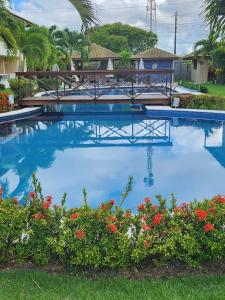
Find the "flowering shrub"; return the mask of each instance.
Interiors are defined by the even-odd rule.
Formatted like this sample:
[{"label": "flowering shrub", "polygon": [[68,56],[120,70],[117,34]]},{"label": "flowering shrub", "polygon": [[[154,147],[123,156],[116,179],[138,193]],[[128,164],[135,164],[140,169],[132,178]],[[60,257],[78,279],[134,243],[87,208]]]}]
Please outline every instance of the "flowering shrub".
[{"label": "flowering shrub", "polygon": [[0,113],[7,112],[11,110],[12,110],[12,105],[9,104],[9,100],[8,99],[9,95],[6,93],[0,93]]},{"label": "flowering shrub", "polygon": [[24,205],[20,205],[16,199],[2,199],[3,192],[0,187],[0,263],[8,263],[15,261],[19,263],[30,262],[41,265],[46,265],[50,263],[57,263],[72,267],[121,268],[148,262],[154,263],[181,262],[193,266],[208,261],[225,258],[225,196],[219,196],[199,202],[192,202],[188,204],[177,205],[173,194],[170,204],[167,205],[166,200],[159,196],[157,197],[158,205],[154,205],[149,197],[145,198],[143,202],[137,208],[137,213],[133,214],[130,210],[123,210],[121,206],[128,192],[123,193],[122,201],[109,200],[101,204],[98,208],[94,209],[89,206],[85,195],[84,204],[78,208],[67,209],[65,205],[67,195],[63,196],[60,207],[55,205],[51,196],[43,197],[40,184],[34,176],[34,191],[29,194]]}]

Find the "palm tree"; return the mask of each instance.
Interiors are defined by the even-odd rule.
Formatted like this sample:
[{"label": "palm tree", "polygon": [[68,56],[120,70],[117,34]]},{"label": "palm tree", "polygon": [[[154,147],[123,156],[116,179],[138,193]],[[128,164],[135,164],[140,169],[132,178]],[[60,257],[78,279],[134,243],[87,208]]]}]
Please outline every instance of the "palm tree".
[{"label": "palm tree", "polygon": [[15,36],[18,32],[19,27],[18,23],[10,14],[4,7],[4,1],[0,0],[0,40],[4,45],[8,52],[9,57],[10,56],[15,56],[17,52],[18,48],[18,47]]},{"label": "palm tree", "polygon": [[211,32],[208,37],[208,39],[204,39],[197,42],[195,44],[194,48],[195,52],[197,55],[200,54],[202,55],[203,59],[210,55],[211,53],[218,45],[217,38],[218,40],[218,35],[217,35],[213,32]]},{"label": "palm tree", "polygon": [[204,9],[205,17],[207,21],[210,26],[210,28],[216,31],[216,33],[221,34],[223,35],[225,32],[225,0],[205,0],[204,3]]},{"label": "palm tree", "polygon": [[91,1],[89,0],[69,0],[74,7],[75,7],[79,14],[81,18],[83,26],[81,27],[86,30],[93,22],[93,24],[97,24],[99,20],[94,9]]}]

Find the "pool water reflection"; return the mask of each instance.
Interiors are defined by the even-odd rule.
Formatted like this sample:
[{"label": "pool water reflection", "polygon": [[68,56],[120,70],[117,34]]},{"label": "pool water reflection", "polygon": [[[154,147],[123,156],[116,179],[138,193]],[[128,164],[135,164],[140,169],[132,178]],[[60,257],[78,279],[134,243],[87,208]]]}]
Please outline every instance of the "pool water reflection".
[{"label": "pool water reflection", "polygon": [[44,193],[51,194],[54,198],[55,203],[59,203],[62,195],[66,190],[68,194],[68,206],[79,206],[82,200],[82,188],[87,188],[89,202],[94,208],[102,201],[113,198],[119,200],[122,191],[127,182],[129,175],[134,177],[133,191],[129,196],[124,206],[135,210],[138,203],[142,201],[145,196],[152,196],[160,194],[168,198],[173,191],[180,202],[188,202],[195,198],[200,200],[205,197],[209,197],[219,193],[225,194],[225,124],[221,122],[191,121],[179,119],[149,119],[143,114],[128,114],[112,116],[78,115],[59,117],[45,115],[26,120],[0,125],[0,183],[6,192],[21,199],[32,189],[31,176],[35,172],[43,187]]}]

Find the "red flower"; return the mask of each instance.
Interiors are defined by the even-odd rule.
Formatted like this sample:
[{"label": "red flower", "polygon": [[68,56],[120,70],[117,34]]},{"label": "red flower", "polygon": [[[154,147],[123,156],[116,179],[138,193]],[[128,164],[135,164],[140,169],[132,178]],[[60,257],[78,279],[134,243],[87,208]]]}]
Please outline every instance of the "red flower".
[{"label": "red flower", "polygon": [[207,223],[209,224],[204,225],[204,231],[207,232],[213,231],[215,229],[213,224]]},{"label": "red flower", "polygon": [[76,235],[77,239],[81,240],[85,238],[86,235],[84,231],[82,230],[78,230],[75,232],[75,237]]},{"label": "red flower", "polygon": [[49,209],[51,205],[51,202],[46,200],[46,202],[45,200],[42,204],[42,208],[45,209]]},{"label": "red flower", "polygon": [[142,226],[142,229],[145,231],[150,231],[152,229],[151,226],[150,226],[146,224]]},{"label": "red flower", "polygon": [[79,214],[77,213],[75,213],[70,216],[70,221],[72,221],[78,218],[79,216]]},{"label": "red flower", "polygon": [[143,203],[139,205],[138,208],[139,211],[143,211],[145,209],[145,205]]},{"label": "red flower", "polygon": [[157,213],[153,218],[152,222],[153,222],[154,225],[159,225],[160,224],[163,217],[163,215],[159,213]]},{"label": "red flower", "polygon": [[126,212],[124,215],[125,218],[131,218],[132,216],[131,212]]},{"label": "red flower", "polygon": [[42,219],[46,219],[46,216],[45,215],[41,213],[38,213],[31,216],[33,217],[31,218],[39,220]]},{"label": "red flower", "polygon": [[109,202],[113,207],[115,204],[115,200],[110,200]]},{"label": "red flower", "polygon": [[117,231],[118,230],[116,225],[114,224],[107,224],[106,228],[112,233],[116,233]]},{"label": "red flower", "polygon": [[0,196],[4,195],[3,194],[3,189],[4,188],[0,187]]},{"label": "red flower", "polygon": [[219,195],[215,197],[215,200],[220,203],[223,204],[225,204],[225,196],[224,196]]},{"label": "red flower", "polygon": [[195,213],[197,217],[201,220],[205,220],[207,217],[207,212],[204,210],[196,210]]},{"label": "red flower", "polygon": [[50,203],[51,205],[52,201],[52,196],[47,196],[46,201]]},{"label": "red flower", "polygon": [[30,192],[29,194],[29,198],[32,199],[36,197],[36,193],[34,192]]},{"label": "red flower", "polygon": [[113,223],[117,221],[117,218],[114,216],[110,216],[106,217],[106,222],[112,222]]},{"label": "red flower", "polygon": [[150,197],[146,197],[144,200],[145,203],[150,203],[151,202],[151,198]]},{"label": "red flower", "polygon": [[216,209],[214,207],[210,207],[209,209],[209,213],[214,214],[212,215],[216,215]]}]

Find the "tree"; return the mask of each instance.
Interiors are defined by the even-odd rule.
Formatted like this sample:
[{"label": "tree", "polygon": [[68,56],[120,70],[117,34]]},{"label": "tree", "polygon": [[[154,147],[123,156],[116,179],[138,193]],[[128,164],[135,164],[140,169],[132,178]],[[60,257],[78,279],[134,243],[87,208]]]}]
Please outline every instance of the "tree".
[{"label": "tree", "polygon": [[91,41],[96,43],[103,47],[105,47],[111,50],[119,53],[123,50],[127,50],[132,53],[135,54],[139,52],[143,51],[147,48],[150,48],[155,46],[157,42],[157,35],[151,32],[148,32],[142,29],[125,24],[119,23],[114,23],[92,28],[87,33]]},{"label": "tree", "polygon": [[218,34],[224,35],[225,31],[225,0],[205,0],[204,9],[205,16],[206,20],[210,26],[210,28],[216,32]]}]

